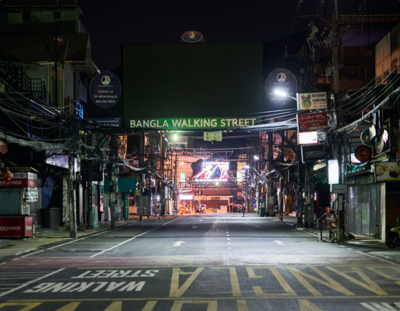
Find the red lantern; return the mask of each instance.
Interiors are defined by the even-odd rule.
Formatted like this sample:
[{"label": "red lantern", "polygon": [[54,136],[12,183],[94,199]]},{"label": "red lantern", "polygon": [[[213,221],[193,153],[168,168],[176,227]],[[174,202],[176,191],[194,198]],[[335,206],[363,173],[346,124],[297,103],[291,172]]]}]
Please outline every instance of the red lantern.
[{"label": "red lantern", "polygon": [[9,187],[10,181],[11,183],[11,178],[15,177],[14,176],[14,174],[13,174],[9,171],[7,171],[7,172],[3,174],[3,176],[6,180],[7,187]]}]

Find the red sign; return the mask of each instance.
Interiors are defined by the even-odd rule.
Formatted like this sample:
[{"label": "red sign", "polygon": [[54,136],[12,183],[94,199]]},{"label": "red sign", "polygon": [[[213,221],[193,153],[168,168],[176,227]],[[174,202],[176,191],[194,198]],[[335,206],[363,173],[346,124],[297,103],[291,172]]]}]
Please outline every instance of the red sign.
[{"label": "red sign", "polygon": [[24,237],[33,235],[33,228],[32,217],[28,216],[2,216],[0,219],[0,237]]},{"label": "red sign", "polygon": [[[36,182],[37,184],[37,175],[36,173],[24,172],[13,172],[14,176],[11,180],[10,185],[9,183],[9,188],[27,188],[25,187],[33,188],[37,187]],[[6,180],[1,174],[0,179],[0,188],[3,187],[7,187]]]},{"label": "red sign", "polygon": [[327,120],[327,113],[323,112],[323,113],[300,114],[298,116],[298,128],[299,132],[315,131],[316,130],[321,129],[325,129],[328,127]]}]

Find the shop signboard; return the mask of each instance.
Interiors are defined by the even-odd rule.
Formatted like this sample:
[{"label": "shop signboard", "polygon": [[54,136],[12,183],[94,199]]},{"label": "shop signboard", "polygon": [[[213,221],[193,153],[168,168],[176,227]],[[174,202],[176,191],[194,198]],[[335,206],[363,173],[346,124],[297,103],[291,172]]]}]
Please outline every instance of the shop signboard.
[{"label": "shop signboard", "polygon": [[[34,188],[38,185],[36,185],[37,181],[37,175],[36,173],[24,172],[14,172],[14,177],[12,178],[10,183],[8,187],[11,188],[24,188],[28,187],[30,188]],[[6,180],[1,174],[0,179],[0,188],[5,187],[7,187]]]},{"label": "shop signboard", "polygon": [[325,147],[324,145],[313,145],[309,146],[301,146],[301,150],[302,160],[304,162],[314,161],[316,160],[325,159],[328,155],[328,151]]},{"label": "shop signboard", "polygon": [[339,184],[339,164],[338,160],[334,159],[336,160],[328,160],[328,178],[329,184]]},{"label": "shop signboard", "polygon": [[347,184],[333,184],[332,187],[332,193],[341,194],[347,194],[348,192],[348,188]]},{"label": "shop signboard", "polygon": [[121,118],[86,118],[85,121],[86,121],[93,124],[93,126],[89,125],[84,127],[87,128],[94,128],[99,126],[108,127],[121,127]]},{"label": "shop signboard", "polygon": [[0,237],[27,237],[33,235],[33,226],[32,217],[28,216],[0,216]]},{"label": "shop signboard", "polygon": [[236,177],[237,182],[242,182],[243,181],[242,172],[243,171],[237,171],[237,179]]},{"label": "shop signboard", "polygon": [[193,176],[193,181],[196,182],[215,182],[219,181],[220,182],[227,181],[229,177],[229,162],[219,161],[206,161],[202,162],[202,170],[198,173]]},{"label": "shop signboard", "polygon": [[115,74],[111,72],[102,72],[95,76],[92,80],[89,89],[90,96],[94,104],[102,108],[109,108],[117,103],[121,95],[122,89],[121,82]]},{"label": "shop signboard", "polygon": [[327,109],[327,103],[326,92],[321,92],[319,93],[297,93],[297,108],[299,111],[304,110],[323,109]]},{"label": "shop signboard", "polygon": [[[291,100],[290,96],[293,97],[297,93],[298,87],[297,80],[295,76],[289,70],[280,68],[271,72],[268,76],[265,83],[265,90],[268,97],[273,103],[279,104],[283,104]],[[274,91],[280,91],[280,93],[286,93],[288,96],[283,96]]]},{"label": "shop signboard", "polygon": [[378,182],[389,181],[400,181],[400,164],[397,162],[379,162],[381,163],[376,163],[376,179]]},{"label": "shop signboard", "polygon": [[125,219],[129,219],[129,194],[127,193],[125,193],[124,198],[124,204],[125,202],[124,207],[125,207],[124,210],[124,217]]},{"label": "shop signboard", "polygon": [[26,187],[28,188],[23,188],[23,198],[25,202],[37,202],[38,200],[38,191],[37,187],[33,188],[32,188]]},{"label": "shop signboard", "polygon": [[314,131],[322,129],[328,129],[327,114],[326,112],[321,112],[323,113],[300,114],[297,115],[298,123],[298,128],[299,132],[312,131]]},{"label": "shop signboard", "polygon": [[180,200],[193,200],[193,195],[191,194],[181,194],[179,197]]},{"label": "shop signboard", "polygon": [[180,181],[181,183],[185,183],[186,181],[186,172],[180,172]]},{"label": "shop signboard", "polygon": [[130,120],[130,128],[169,129],[213,129],[236,128],[247,127],[261,124],[261,118],[243,118],[215,117],[213,118],[164,118],[142,119],[136,119]]},{"label": "shop signboard", "polygon": [[301,145],[317,144],[318,142],[318,135],[316,131],[312,132],[299,132],[298,135],[298,144]]}]

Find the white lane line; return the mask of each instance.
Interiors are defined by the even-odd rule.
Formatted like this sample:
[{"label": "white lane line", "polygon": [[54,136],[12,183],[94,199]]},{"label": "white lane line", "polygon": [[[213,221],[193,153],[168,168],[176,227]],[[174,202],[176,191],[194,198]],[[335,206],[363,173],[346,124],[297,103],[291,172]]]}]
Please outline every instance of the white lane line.
[{"label": "white lane line", "polygon": [[145,234],[153,231],[165,225],[180,219],[181,218],[176,218],[178,219],[175,219],[162,225],[148,231],[144,232],[129,239],[114,246],[110,248],[99,253],[95,254],[89,257],[95,257],[111,250],[137,238]]},{"label": "white lane line", "polygon": [[372,258],[380,260],[397,266],[398,264],[395,263],[384,259],[379,257],[380,256],[375,256],[365,253],[364,253],[360,251],[354,251],[361,254],[362,254],[366,256],[372,257]]},{"label": "white lane line", "polygon": [[89,235],[69,242],[52,247],[47,249],[32,253],[22,256],[19,258],[27,257],[44,251],[53,249],[66,245],[79,241],[81,241],[85,239],[112,231],[120,229],[134,224],[138,222],[136,220],[135,222],[125,225],[117,227],[117,228],[111,230],[107,230],[94,234]]},{"label": "white lane line", "polygon": [[1,297],[15,291],[27,286],[28,285],[52,275],[53,275],[64,270],[66,268],[62,268],[60,269],[55,271],[38,278],[28,282],[20,286],[10,290],[6,292],[3,292],[0,296]]},{"label": "white lane line", "polygon": [[41,250],[39,251],[25,255],[20,257],[21,258],[22,258],[35,254],[39,253],[44,251],[45,250]]}]

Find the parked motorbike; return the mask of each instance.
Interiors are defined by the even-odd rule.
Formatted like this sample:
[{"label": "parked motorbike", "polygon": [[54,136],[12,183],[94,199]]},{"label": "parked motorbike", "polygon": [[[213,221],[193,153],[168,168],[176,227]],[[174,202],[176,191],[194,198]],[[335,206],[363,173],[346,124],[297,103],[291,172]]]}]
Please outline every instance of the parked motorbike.
[{"label": "parked motorbike", "polygon": [[397,222],[397,226],[391,229],[389,234],[386,238],[386,245],[390,248],[394,248],[400,245],[400,220],[398,217]]}]

